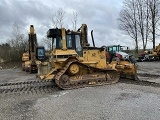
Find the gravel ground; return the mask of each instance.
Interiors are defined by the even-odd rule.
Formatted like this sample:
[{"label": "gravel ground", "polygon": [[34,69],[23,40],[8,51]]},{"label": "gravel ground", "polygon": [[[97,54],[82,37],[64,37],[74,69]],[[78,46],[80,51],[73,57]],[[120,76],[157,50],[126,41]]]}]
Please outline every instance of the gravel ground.
[{"label": "gravel ground", "polygon": [[[56,91],[52,93],[40,94],[33,93],[25,94],[21,93],[17,94],[0,94],[0,120],[125,120],[160,120],[160,88],[148,86],[132,85],[134,84],[117,83],[117,84],[101,86],[93,87],[89,87],[71,90],[62,90]],[[25,81],[34,80],[36,75],[23,72],[19,69],[6,69],[4,70],[0,70],[0,83],[8,82],[21,81]],[[138,72],[140,74],[152,74],[157,75],[156,77],[152,76],[145,77],[141,76],[140,79],[153,81],[154,80],[158,82],[160,81],[160,77],[158,77],[160,70],[160,62],[138,62],[139,67]]]},{"label": "gravel ground", "polygon": [[160,68],[160,62],[158,61],[154,61],[156,62],[139,62],[137,63],[139,67],[138,68],[138,73],[145,73],[154,74],[158,74],[159,76]]},{"label": "gravel ground", "polygon": [[156,62],[138,62],[138,73],[142,75],[139,75],[140,80],[150,81],[153,82],[160,83],[160,62],[158,61],[154,61]]},{"label": "gravel ground", "polygon": [[26,72],[21,71],[21,69],[19,68],[15,69],[14,68],[10,69],[4,69],[0,70],[0,83],[15,82],[31,81],[32,81],[36,79],[36,75],[34,74],[30,74]]}]

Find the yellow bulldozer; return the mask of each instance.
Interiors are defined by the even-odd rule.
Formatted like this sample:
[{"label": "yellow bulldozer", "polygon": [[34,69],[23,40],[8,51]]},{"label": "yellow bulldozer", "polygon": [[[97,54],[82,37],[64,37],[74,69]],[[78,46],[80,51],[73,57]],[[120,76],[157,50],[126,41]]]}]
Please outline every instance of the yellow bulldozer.
[{"label": "yellow bulldozer", "polygon": [[159,61],[160,59],[160,42],[156,47],[155,49],[151,50],[146,50],[141,53],[140,54],[138,58],[137,58],[139,62],[148,61]]},{"label": "yellow bulldozer", "polygon": [[[116,63],[109,64],[106,59],[106,49],[103,47],[95,47],[94,38],[93,40],[92,38],[93,44],[93,46],[90,46],[88,42],[88,36],[87,38],[88,33],[86,24],[82,24],[82,26],[76,31],[66,30],[65,28],[57,29],[59,28],[49,29],[47,33],[47,37],[51,38],[52,44],[52,48],[51,52],[47,61],[41,61],[41,62],[38,66],[38,72],[37,77],[38,77],[42,80],[54,80],[55,82],[60,88],[65,89],[70,89],[89,86],[103,85],[108,84],[112,84],[118,82],[119,79],[121,74],[125,74],[131,73],[132,77],[136,78],[136,68],[133,64],[125,62],[124,64],[121,64],[120,61],[114,62]],[[93,38],[93,34],[92,37]]]},{"label": "yellow bulldozer", "polygon": [[[34,28],[34,26],[32,25],[30,25],[30,31],[28,35],[28,49],[27,51],[23,53],[22,58],[22,70],[28,72],[33,73],[37,73],[37,65],[40,61],[37,60],[37,55],[36,57],[37,53],[36,55],[37,52],[37,49],[42,50],[40,49],[44,49],[44,47],[40,46],[38,46],[37,41],[36,34]],[[41,56],[45,56],[42,54],[46,54],[42,52],[40,56],[39,54],[39,59],[42,60],[41,57]]]}]

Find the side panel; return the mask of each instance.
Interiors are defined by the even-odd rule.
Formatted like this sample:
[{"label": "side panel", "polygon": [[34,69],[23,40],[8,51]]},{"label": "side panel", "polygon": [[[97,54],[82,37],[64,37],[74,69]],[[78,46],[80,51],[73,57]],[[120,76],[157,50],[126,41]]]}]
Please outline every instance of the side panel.
[{"label": "side panel", "polygon": [[88,65],[93,64],[95,64],[95,67],[100,68],[106,68],[106,62],[105,51],[95,50],[85,50],[87,51],[83,51],[83,62],[88,62]]}]

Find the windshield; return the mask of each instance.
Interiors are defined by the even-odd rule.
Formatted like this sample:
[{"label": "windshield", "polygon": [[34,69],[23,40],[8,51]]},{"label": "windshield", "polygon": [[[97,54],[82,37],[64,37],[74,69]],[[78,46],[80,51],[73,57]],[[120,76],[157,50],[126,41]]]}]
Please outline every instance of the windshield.
[{"label": "windshield", "polygon": [[82,57],[82,49],[80,37],[79,35],[75,35],[75,41],[76,51],[80,57],[81,55]]},{"label": "windshield", "polygon": [[68,48],[72,48],[72,39],[71,35],[67,35],[66,38],[67,49]]},{"label": "windshield", "polygon": [[56,38],[52,38],[52,49],[56,49],[54,48],[61,49],[62,47],[62,41],[61,36],[57,36]]},{"label": "windshield", "polygon": [[44,50],[42,49],[38,49],[38,56],[44,56]]},{"label": "windshield", "polygon": [[52,42],[53,40],[52,44],[52,48],[55,49],[56,47],[56,38],[53,38]]},{"label": "windshield", "polygon": [[117,47],[109,47],[109,52],[111,52],[115,53],[117,51]]},{"label": "windshield", "polygon": [[75,35],[75,39],[76,47],[76,51],[81,51],[82,49],[80,42],[80,36],[79,35]]},{"label": "windshield", "polygon": [[121,47],[119,46],[113,46],[108,48],[109,52],[115,53],[117,50],[117,52],[121,51]]},{"label": "windshield", "polygon": [[[75,49],[77,51],[82,51],[82,49],[80,35],[76,34],[67,34],[66,37],[66,47],[69,49]],[[62,49],[62,37],[61,36],[57,36],[54,38],[52,38],[52,49]]]}]

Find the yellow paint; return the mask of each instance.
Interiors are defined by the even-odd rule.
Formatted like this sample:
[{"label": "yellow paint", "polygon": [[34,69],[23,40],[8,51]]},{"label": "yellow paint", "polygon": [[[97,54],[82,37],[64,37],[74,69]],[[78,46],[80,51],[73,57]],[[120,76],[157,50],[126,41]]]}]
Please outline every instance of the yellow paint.
[{"label": "yellow paint", "polygon": [[60,29],[62,30],[62,49],[65,50],[67,49],[66,44],[66,33],[64,32],[66,32],[64,28]]},{"label": "yellow paint", "polygon": [[87,65],[94,66],[98,68],[107,68],[105,55],[105,51],[95,50],[97,49],[93,50],[87,50],[83,51],[83,57],[80,59],[82,59],[84,64],[86,63]]},{"label": "yellow paint", "polygon": [[115,61],[112,61],[111,63],[112,65],[115,64],[115,68],[119,71],[126,75],[136,75],[137,73],[137,66],[133,66],[135,65],[130,63],[131,62],[125,61],[117,61],[119,62]]},{"label": "yellow paint", "polygon": [[30,34],[34,34],[34,26],[30,26]]},{"label": "yellow paint", "polygon": [[80,69],[78,65],[76,64],[71,64],[71,66],[69,68],[70,73],[74,75],[76,75],[79,71]]},{"label": "yellow paint", "polygon": [[24,62],[29,60],[29,53],[25,52],[27,53],[23,53],[22,58],[23,63]]}]

